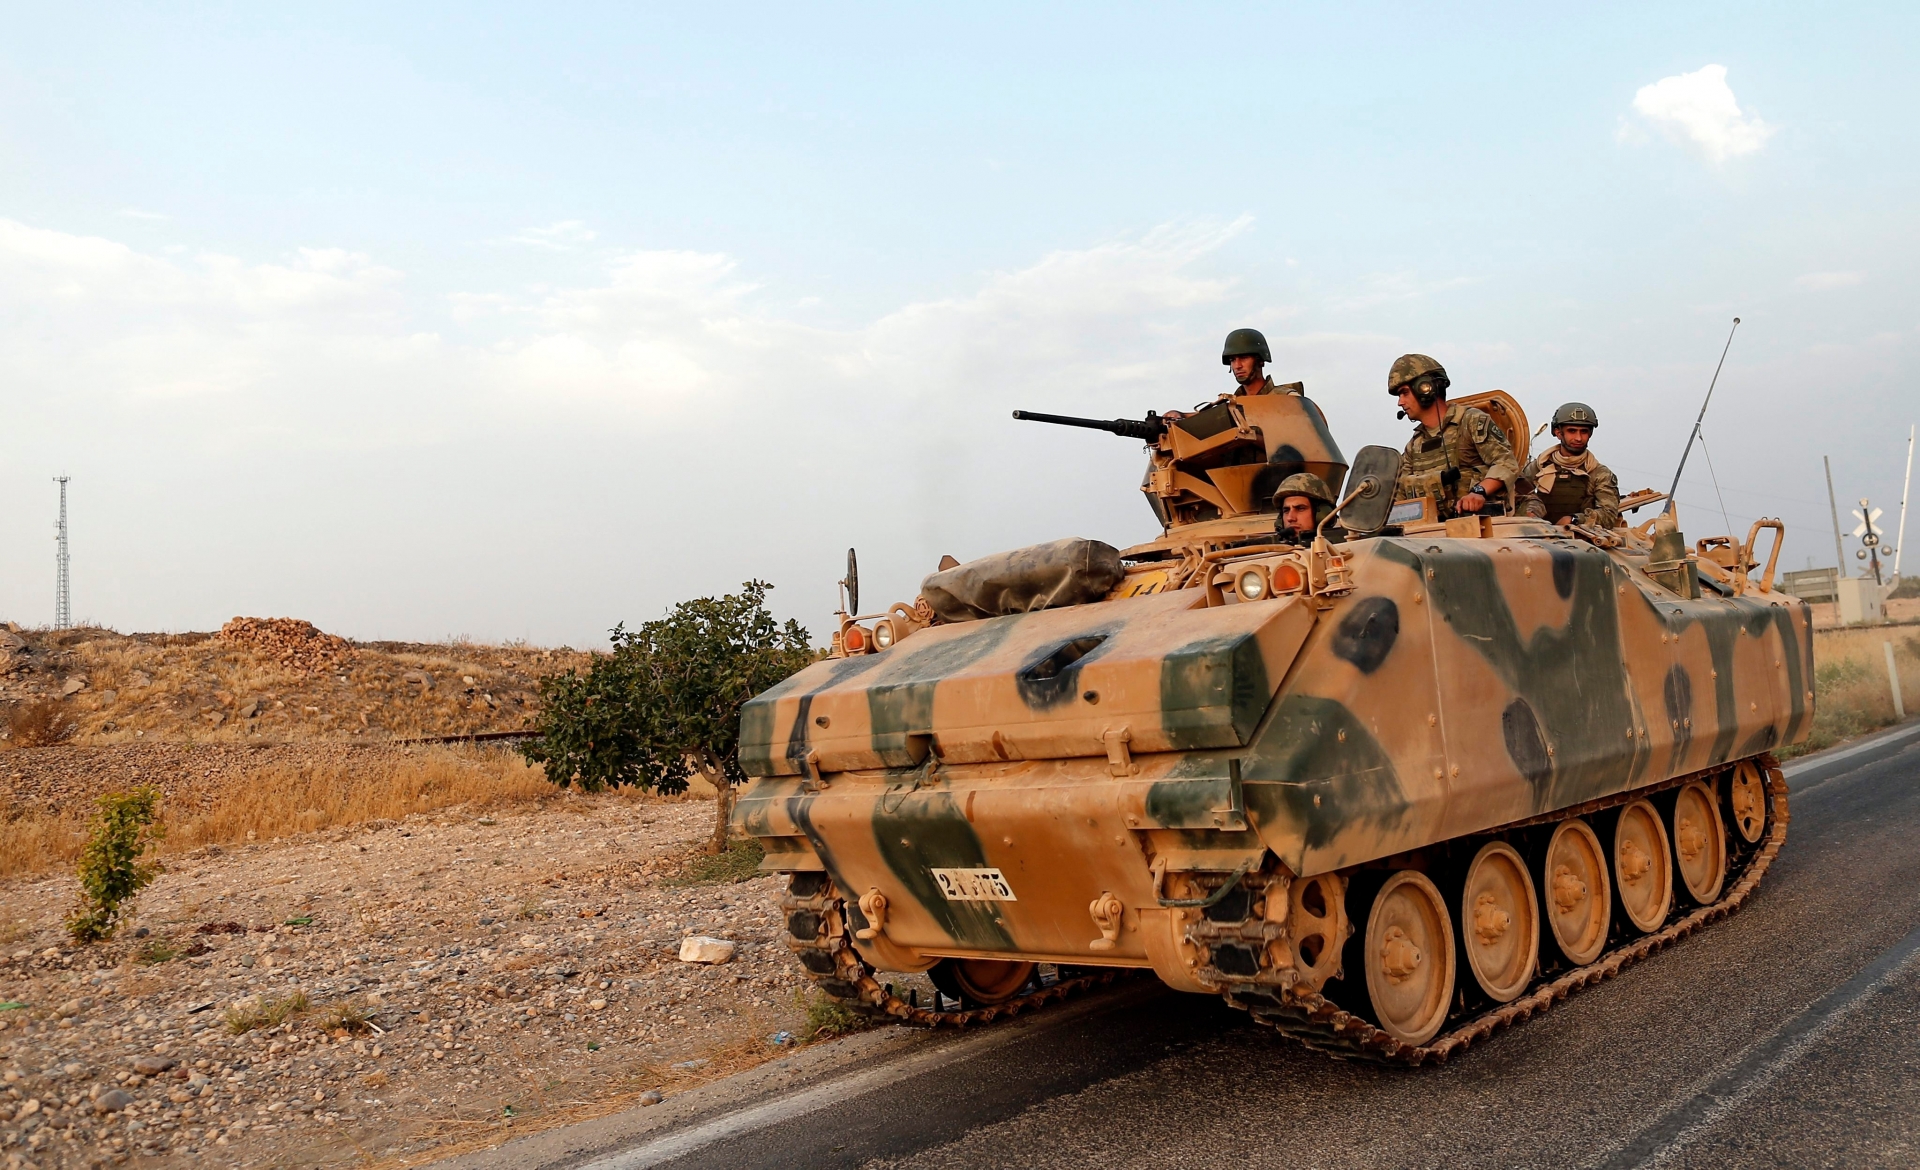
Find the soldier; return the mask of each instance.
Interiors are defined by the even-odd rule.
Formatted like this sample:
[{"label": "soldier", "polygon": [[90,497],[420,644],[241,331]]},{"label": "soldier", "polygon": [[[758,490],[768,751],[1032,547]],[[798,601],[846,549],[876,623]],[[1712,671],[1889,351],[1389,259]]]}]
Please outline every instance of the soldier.
[{"label": "soldier", "polygon": [[1552,432],[1559,444],[1531,460],[1521,475],[1521,483],[1532,485],[1524,508],[1526,515],[1546,519],[1563,527],[1576,523],[1605,530],[1621,525],[1617,477],[1594,457],[1587,447],[1598,419],[1591,407],[1577,401],[1561,405],[1552,416]]},{"label": "soldier", "polygon": [[[1229,333],[1223,346],[1222,363],[1229,368],[1238,385],[1235,396],[1246,396],[1274,393],[1304,394],[1304,384],[1299,382],[1277,385],[1264,371],[1264,366],[1272,360],[1268,343],[1260,331],[1250,328],[1238,328]],[[1188,417],[1191,411],[1167,410],[1161,416],[1169,422]],[[1204,403],[1194,407],[1196,411],[1212,404]]]},{"label": "soldier", "polygon": [[1303,393],[1303,383],[1276,385],[1264,371],[1265,365],[1271,361],[1269,346],[1262,333],[1252,328],[1238,328],[1229,333],[1223,347],[1222,362],[1229,368],[1239,387],[1235,394],[1239,396],[1273,393]]},{"label": "soldier", "polygon": [[1397,397],[1403,414],[1418,424],[1403,453],[1396,484],[1395,500],[1434,497],[1442,518],[1481,512],[1496,491],[1513,484],[1519,471],[1504,433],[1485,412],[1445,401],[1449,379],[1442,365],[1424,354],[1405,354],[1394,362],[1389,373],[1389,392]]},{"label": "soldier", "polygon": [[[1336,501],[1324,481],[1316,475],[1302,472],[1290,476],[1282,482],[1273,497],[1279,508],[1275,535],[1278,542],[1305,546],[1311,543],[1320,524],[1336,505]],[[1329,525],[1327,534],[1330,542],[1339,543],[1345,536],[1337,525]]]}]

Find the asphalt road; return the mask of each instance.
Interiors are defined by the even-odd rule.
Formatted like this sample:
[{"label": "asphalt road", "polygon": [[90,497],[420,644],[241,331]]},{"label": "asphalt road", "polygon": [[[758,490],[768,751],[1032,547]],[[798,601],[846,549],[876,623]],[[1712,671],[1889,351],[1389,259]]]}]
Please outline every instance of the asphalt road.
[{"label": "asphalt road", "polygon": [[797,1083],[767,1085],[664,1125],[665,1117],[623,1134],[619,1118],[560,1145],[548,1134],[470,1162],[624,1170],[645,1166],[809,1167],[1348,1166],[1912,1166],[1920,1163],[1920,727],[1837,758],[1810,760],[1789,772],[1792,820],[1787,844],[1742,912],[1438,1068],[1411,1071],[1342,1064],[1298,1048],[1215,1001],[1141,983],[976,1036],[927,1038]]}]

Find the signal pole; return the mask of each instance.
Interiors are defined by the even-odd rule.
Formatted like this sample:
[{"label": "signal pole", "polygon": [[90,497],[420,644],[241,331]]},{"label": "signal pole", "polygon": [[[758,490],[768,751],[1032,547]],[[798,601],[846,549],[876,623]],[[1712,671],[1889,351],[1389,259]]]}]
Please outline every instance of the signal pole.
[{"label": "signal pole", "polygon": [[1911,480],[1915,441],[1915,427],[1910,424],[1909,445],[1905,477],[1902,491],[1893,569],[1894,578],[1897,582],[1899,577],[1907,514],[1907,504]]},{"label": "signal pole", "polygon": [[56,525],[57,559],[55,629],[65,629],[71,627],[71,609],[69,567],[69,549],[67,519],[67,486],[70,476],[53,477],[59,485],[59,511]]},{"label": "signal pole", "polygon": [[1830,459],[1823,455],[1823,465],[1825,469],[1836,552],[1837,570],[1837,578],[1849,576],[1846,570],[1844,549],[1839,524],[1831,475]]}]

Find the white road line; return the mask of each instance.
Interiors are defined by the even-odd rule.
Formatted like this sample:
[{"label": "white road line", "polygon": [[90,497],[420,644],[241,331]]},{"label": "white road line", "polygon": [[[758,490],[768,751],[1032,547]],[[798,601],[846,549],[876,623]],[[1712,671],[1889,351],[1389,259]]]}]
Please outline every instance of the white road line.
[{"label": "white road line", "polygon": [[1820,767],[1849,759],[1860,754],[1901,742],[1920,734],[1920,721],[1897,730],[1877,735],[1867,740],[1836,751],[1818,753],[1797,759],[1783,766],[1783,774],[1789,778],[1812,767]]},{"label": "white road line", "polygon": [[1915,929],[1850,979],[1801,1013],[1771,1037],[1749,1048],[1733,1066],[1709,1081],[1685,1101],[1669,1111],[1597,1165],[1605,1170],[1664,1165],[1797,1061],[1874,994],[1907,972],[1920,952],[1920,929]]}]

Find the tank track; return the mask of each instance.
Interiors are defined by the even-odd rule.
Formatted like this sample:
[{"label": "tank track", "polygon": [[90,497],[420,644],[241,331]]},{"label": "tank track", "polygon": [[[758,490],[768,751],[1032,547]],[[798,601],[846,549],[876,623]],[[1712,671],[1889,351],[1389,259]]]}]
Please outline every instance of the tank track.
[{"label": "tank track", "polygon": [[1044,980],[1037,976],[1020,995],[993,1005],[971,1005],[956,1000],[953,1009],[942,1006],[950,1000],[936,992],[931,1008],[895,994],[892,984],[882,983],[852,944],[845,903],[825,873],[797,873],[779,900],[789,933],[788,943],[817,988],[833,999],[863,1014],[930,1027],[983,1024],[1040,1008],[1096,986],[1106,984],[1128,972],[1112,968],[1069,973],[1064,969]]},{"label": "tank track", "polygon": [[[1411,1066],[1443,1062],[1475,1043],[1545,1011],[1577,990],[1610,978],[1630,965],[1737,911],[1752,893],[1785,840],[1789,818],[1786,783],[1775,760],[1763,756],[1771,808],[1767,835],[1755,846],[1722,898],[1709,905],[1697,907],[1652,933],[1638,937],[1606,953],[1592,963],[1561,974],[1511,1002],[1497,1006],[1463,1022],[1424,1045],[1406,1045],[1361,1016],[1345,1010],[1320,993],[1291,991],[1225,983],[1222,993],[1227,1002],[1309,1047],[1339,1059]],[[1201,980],[1222,986],[1221,973],[1202,966]],[[1555,816],[1566,816],[1583,810],[1568,808]],[[1619,803],[1642,794],[1622,794]]]}]

